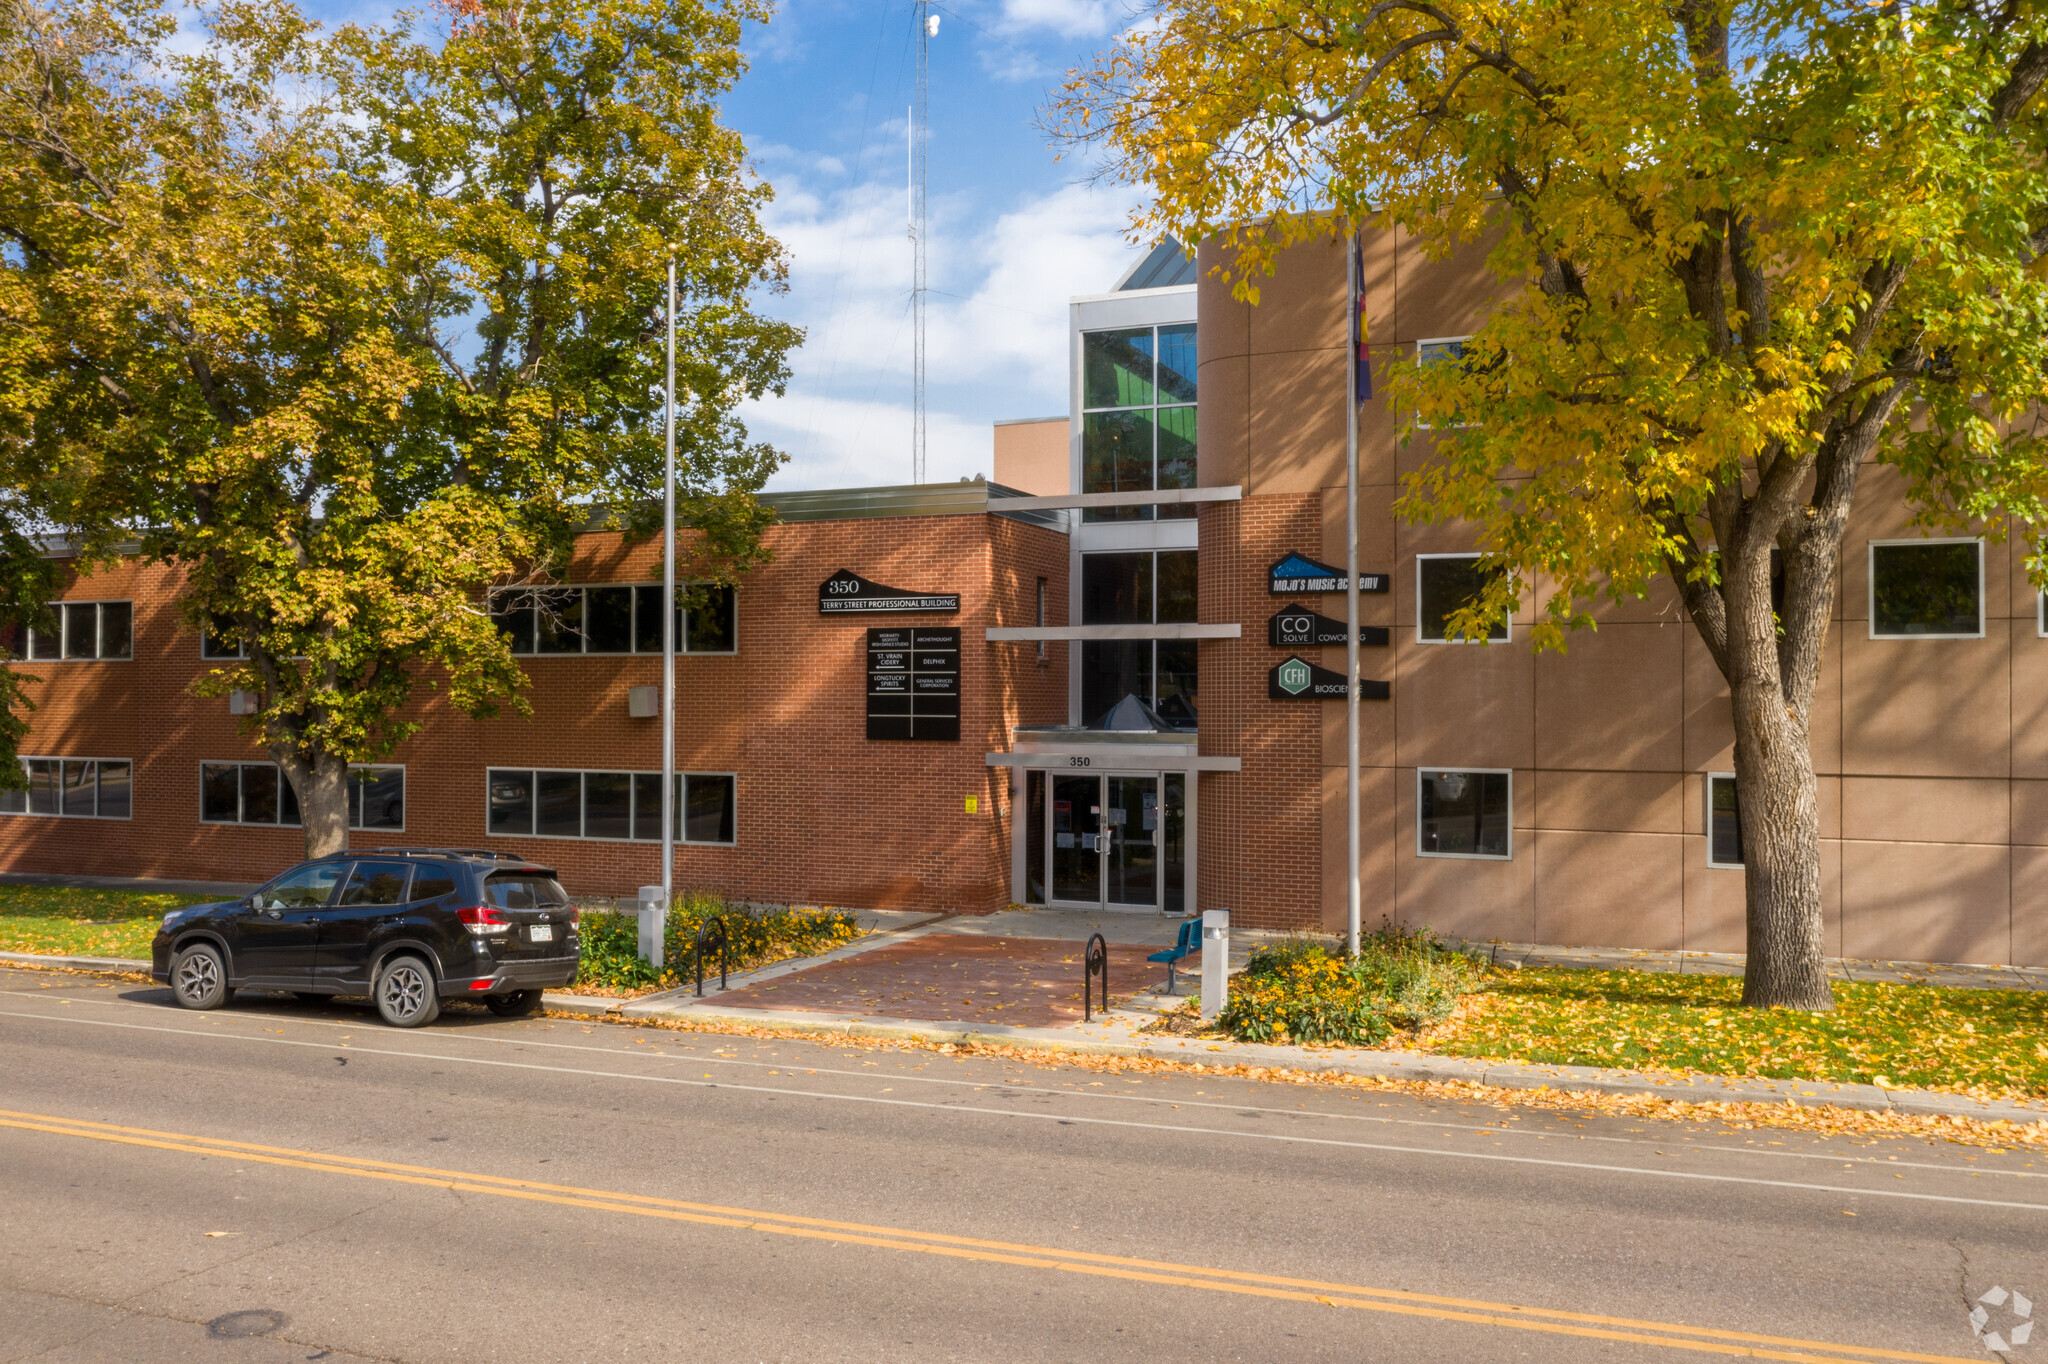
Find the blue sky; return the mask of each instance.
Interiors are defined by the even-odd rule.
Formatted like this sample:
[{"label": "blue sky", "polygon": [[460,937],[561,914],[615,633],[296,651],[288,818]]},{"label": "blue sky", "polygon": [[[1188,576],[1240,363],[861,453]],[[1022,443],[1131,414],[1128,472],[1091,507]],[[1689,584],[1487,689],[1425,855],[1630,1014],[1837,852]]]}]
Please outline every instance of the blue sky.
[{"label": "blue sky", "polygon": [[[1123,238],[1133,192],[1090,183],[1078,162],[1056,160],[1036,119],[1063,73],[1105,47],[1129,15],[1120,0],[947,0],[931,50],[930,220],[927,392],[930,479],[949,480],[990,470],[991,423],[999,418],[1056,414],[1066,410],[1065,303],[1070,294],[1104,292],[1141,252]],[[726,107],[778,194],[769,223],[791,252],[790,291],[767,306],[809,330],[787,398],[758,405],[747,414],[754,429],[792,457],[771,488],[831,487],[908,481],[910,430],[909,244],[905,229],[905,124],[914,86],[914,25],[910,0],[784,0],[774,21],[749,35],[752,69]]]}]

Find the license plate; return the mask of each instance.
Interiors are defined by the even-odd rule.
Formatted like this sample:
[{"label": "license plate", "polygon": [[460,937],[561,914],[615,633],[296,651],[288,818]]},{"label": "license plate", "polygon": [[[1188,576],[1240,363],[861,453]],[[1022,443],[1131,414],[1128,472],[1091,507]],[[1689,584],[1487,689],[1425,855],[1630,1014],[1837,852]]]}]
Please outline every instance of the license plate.
[{"label": "license plate", "polygon": [[530,940],[536,942],[553,941],[553,926],[549,924],[535,924],[530,927]]}]

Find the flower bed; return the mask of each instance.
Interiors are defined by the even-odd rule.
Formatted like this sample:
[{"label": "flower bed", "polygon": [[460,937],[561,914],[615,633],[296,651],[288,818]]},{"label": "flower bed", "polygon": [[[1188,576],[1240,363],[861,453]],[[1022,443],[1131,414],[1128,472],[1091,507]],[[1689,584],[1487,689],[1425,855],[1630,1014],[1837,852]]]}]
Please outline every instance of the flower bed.
[{"label": "flower bed", "polygon": [[[713,914],[722,918],[730,939],[733,970],[750,970],[785,959],[828,952],[862,935],[854,915],[839,910],[808,910],[791,907],[750,908],[734,904],[713,893],[697,892],[680,895],[667,917],[662,968],[659,972],[638,954],[638,921],[635,912],[585,908],[581,917],[581,964],[576,989],[583,993],[626,995],[679,986],[694,978],[693,951],[698,930]],[[706,960],[706,975],[716,973],[719,957],[715,951]]]},{"label": "flower bed", "polygon": [[1352,957],[1336,941],[1306,934],[1255,950],[1244,972],[1232,981],[1230,999],[1216,1020],[1222,1029],[1241,1041],[1375,1046],[1398,1029],[1414,1028],[1446,1017],[1461,997],[1479,987],[1482,967],[1473,959],[1443,945],[1430,934],[1387,926],[1362,938],[1358,955]]}]

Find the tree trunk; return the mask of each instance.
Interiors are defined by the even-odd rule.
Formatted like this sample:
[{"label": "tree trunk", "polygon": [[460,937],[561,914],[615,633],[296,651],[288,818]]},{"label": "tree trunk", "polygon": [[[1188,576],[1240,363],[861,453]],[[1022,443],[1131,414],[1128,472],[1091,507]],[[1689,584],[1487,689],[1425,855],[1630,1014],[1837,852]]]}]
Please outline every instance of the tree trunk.
[{"label": "tree trunk", "polygon": [[345,761],[333,754],[324,754],[309,762],[295,755],[279,755],[279,764],[297,796],[303,824],[306,858],[311,859],[343,851],[347,848],[349,832],[347,787],[348,767]]},{"label": "tree trunk", "polygon": [[1826,1011],[1834,1002],[1823,964],[1825,945],[1819,857],[1817,789],[1806,725],[1789,712],[1776,681],[1752,675],[1732,686],[1736,776],[1747,906],[1747,956],[1743,994],[1744,1005]]}]

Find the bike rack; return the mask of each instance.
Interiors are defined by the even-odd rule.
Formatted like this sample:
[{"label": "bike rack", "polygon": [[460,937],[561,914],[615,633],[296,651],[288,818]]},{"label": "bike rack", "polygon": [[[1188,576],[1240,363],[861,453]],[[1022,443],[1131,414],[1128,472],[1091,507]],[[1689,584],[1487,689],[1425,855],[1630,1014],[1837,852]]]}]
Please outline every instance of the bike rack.
[{"label": "bike rack", "polygon": [[1101,984],[1101,1007],[1106,1015],[1109,1011],[1108,958],[1106,941],[1101,933],[1095,933],[1088,941],[1084,961],[1084,1022],[1093,1020],[1091,1008],[1095,979],[1099,977]]},{"label": "bike rack", "polygon": [[[704,972],[704,957],[707,946],[715,946],[720,954],[720,990],[726,990],[730,963],[730,947],[729,934],[722,916],[711,915],[701,924],[696,936],[693,952],[695,960],[695,995],[701,998],[703,994]],[[715,926],[716,938],[710,938]]]}]

